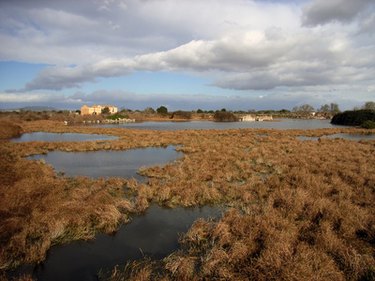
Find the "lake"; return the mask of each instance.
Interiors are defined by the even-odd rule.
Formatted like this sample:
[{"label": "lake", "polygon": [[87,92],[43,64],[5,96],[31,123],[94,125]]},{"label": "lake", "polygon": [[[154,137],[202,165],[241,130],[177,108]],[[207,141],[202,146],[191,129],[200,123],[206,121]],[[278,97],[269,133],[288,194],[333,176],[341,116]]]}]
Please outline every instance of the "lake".
[{"label": "lake", "polygon": [[282,130],[291,129],[310,129],[329,128],[342,127],[344,126],[332,125],[329,120],[303,119],[275,119],[274,121],[252,122],[224,122],[202,121],[174,122],[151,122],[151,121],[135,123],[115,124],[95,125],[99,127],[114,128],[145,129],[152,130],[184,130],[197,129],[201,130],[208,129],[243,129],[247,128],[264,129],[278,129]]},{"label": "lake", "polygon": [[70,133],[57,133],[37,132],[27,133],[23,134],[18,138],[13,138],[12,141],[15,142],[30,142],[35,141],[58,142],[65,142],[86,141],[109,140],[113,140],[118,139],[118,137],[105,135],[93,134]]},{"label": "lake", "polygon": [[53,166],[57,172],[61,172],[68,176],[86,176],[95,178],[104,177],[121,177],[130,178],[134,177],[138,180],[142,180],[145,178],[137,174],[140,167],[147,166],[161,165],[181,158],[184,154],[176,151],[174,146],[169,146],[165,148],[156,148],[152,147],[139,149],[134,149],[123,151],[101,151],[79,152],[70,152],[54,151],[44,154],[30,156],[29,159],[36,160],[44,159],[45,161]]}]

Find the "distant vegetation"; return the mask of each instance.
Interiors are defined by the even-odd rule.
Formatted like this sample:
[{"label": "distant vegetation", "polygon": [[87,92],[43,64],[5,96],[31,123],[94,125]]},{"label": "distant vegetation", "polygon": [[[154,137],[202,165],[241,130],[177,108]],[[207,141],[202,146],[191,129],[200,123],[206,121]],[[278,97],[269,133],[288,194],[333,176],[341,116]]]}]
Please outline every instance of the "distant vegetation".
[{"label": "distant vegetation", "polygon": [[217,111],[214,115],[214,120],[218,122],[234,122],[238,121],[238,119],[233,113],[224,111]]},{"label": "distant vegetation", "polygon": [[368,120],[366,121],[361,124],[362,129],[363,128],[368,129],[375,129],[375,121]]},{"label": "distant vegetation", "polygon": [[161,107],[157,108],[157,110],[156,110],[158,114],[163,114],[161,115],[168,114],[168,109],[164,106],[159,106]]},{"label": "distant vegetation", "polygon": [[173,118],[180,119],[191,119],[192,117],[192,112],[188,111],[182,111],[181,110],[173,112],[170,118],[173,119]]},{"label": "distant vegetation", "polygon": [[116,113],[111,115],[110,115],[105,118],[107,119],[114,120],[121,119],[125,119],[129,117],[127,116],[129,115],[120,113]]},{"label": "distant vegetation", "polygon": [[109,107],[106,107],[102,109],[101,113],[104,114],[110,114],[110,110]]},{"label": "distant vegetation", "polygon": [[368,121],[375,122],[375,110],[363,109],[362,110],[350,111],[344,111],[346,112],[336,114],[332,119],[331,124],[343,125],[356,126],[360,126],[363,124],[366,126],[371,126],[371,123],[366,122]]}]

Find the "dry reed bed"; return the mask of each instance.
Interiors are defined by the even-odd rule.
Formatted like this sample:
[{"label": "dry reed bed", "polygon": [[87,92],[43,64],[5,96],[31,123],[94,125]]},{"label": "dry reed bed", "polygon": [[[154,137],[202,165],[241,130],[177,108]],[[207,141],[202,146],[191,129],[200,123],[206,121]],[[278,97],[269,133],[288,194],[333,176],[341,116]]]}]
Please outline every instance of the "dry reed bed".
[{"label": "dry reed bed", "polygon": [[[299,141],[294,138],[299,135],[314,136],[337,133],[364,133],[369,131],[345,128],[310,130],[221,130],[164,132],[86,127],[71,127],[48,121],[21,123],[22,131],[72,132],[109,134],[120,136],[118,140],[108,141],[60,143],[35,142],[31,143],[2,143],[0,214],[1,235],[0,260],[2,269],[21,263],[41,261],[51,245],[81,238],[91,238],[98,231],[113,232],[121,221],[126,221],[131,214],[142,211],[153,201],[172,207],[177,205],[190,206],[212,203],[223,203],[233,207],[219,222],[199,220],[181,240],[182,250],[161,261],[143,261],[129,265],[125,270],[113,271],[112,280],[153,278],[170,280],[209,279],[284,279],[293,280],[308,279],[353,280],[374,278],[375,200],[375,141],[357,142],[342,140]],[[23,159],[27,155],[57,150],[70,151],[85,151],[105,149],[117,150],[153,146],[164,146],[178,143],[185,154],[184,159],[162,167],[143,168],[141,173],[150,177],[148,184],[139,184],[133,180],[113,179],[64,178],[55,175],[51,167],[40,162]]]}]

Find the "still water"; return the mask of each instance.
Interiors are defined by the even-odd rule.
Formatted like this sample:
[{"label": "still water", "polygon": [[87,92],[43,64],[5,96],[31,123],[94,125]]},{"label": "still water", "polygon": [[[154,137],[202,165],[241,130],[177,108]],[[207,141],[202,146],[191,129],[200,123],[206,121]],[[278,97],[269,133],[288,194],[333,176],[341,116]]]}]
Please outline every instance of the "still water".
[{"label": "still water", "polygon": [[109,140],[114,140],[118,137],[113,136],[94,134],[69,133],[55,133],[37,132],[32,133],[27,133],[23,134],[18,138],[11,139],[15,142],[27,142],[36,141],[57,142],[63,142],[86,141]]},{"label": "still water", "polygon": [[341,127],[343,126],[332,125],[329,120],[317,120],[313,119],[309,120],[295,119],[277,119],[273,121],[255,122],[224,122],[202,121],[178,122],[151,122],[129,123],[121,124],[97,125],[101,127],[141,129],[156,130],[177,130],[198,129],[202,130],[207,129],[242,129],[246,128],[265,129],[278,129],[282,130],[291,129],[309,129],[328,128]]},{"label": "still water", "polygon": [[298,136],[297,139],[304,141],[313,140],[311,141],[317,140],[320,138],[325,139],[323,138],[330,139],[334,139],[338,138],[355,141],[368,140],[375,140],[375,134],[366,135],[362,134],[353,134],[337,133],[339,134],[325,135],[321,137],[312,137],[302,136]]},{"label": "still water", "polygon": [[65,245],[53,247],[49,252],[46,261],[34,269],[34,276],[39,280],[52,280],[57,281],[69,280],[73,281],[77,280],[97,280],[97,274],[102,268],[104,272],[109,270],[118,264],[123,266],[127,262],[137,259],[141,259],[144,255],[150,257],[157,259],[165,257],[174,251],[178,249],[178,234],[187,231],[195,220],[199,218],[220,218],[222,211],[220,208],[209,207],[207,206],[200,208],[185,208],[167,209],[156,206],[151,206],[147,211],[145,215],[136,217],[130,224],[123,225],[115,235],[98,234],[94,241],[78,241]]},{"label": "still water", "polygon": [[104,177],[122,177],[131,178],[133,177],[139,180],[145,179],[136,173],[140,167],[145,166],[161,165],[182,157],[182,153],[176,151],[174,146],[169,146],[166,148],[149,148],[135,149],[124,151],[104,151],[82,152],[68,152],[54,151],[47,154],[36,155],[29,157],[29,159],[36,160],[43,159],[54,167],[57,172],[61,172],[68,176],[86,176],[95,178]]}]

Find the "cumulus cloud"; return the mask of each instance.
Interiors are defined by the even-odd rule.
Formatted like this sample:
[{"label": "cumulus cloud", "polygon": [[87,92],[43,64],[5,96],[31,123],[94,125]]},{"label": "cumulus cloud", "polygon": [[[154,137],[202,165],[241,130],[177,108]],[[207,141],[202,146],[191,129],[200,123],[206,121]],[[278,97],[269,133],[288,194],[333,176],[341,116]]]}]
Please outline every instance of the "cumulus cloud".
[{"label": "cumulus cloud", "polygon": [[305,6],[302,20],[303,24],[307,26],[313,26],[317,25],[324,24],[335,21],[340,22],[349,22],[353,20],[356,16],[366,9],[374,9],[374,0],[331,0],[330,1],[324,0],[315,0]]},{"label": "cumulus cloud", "polygon": [[49,67],[40,72],[38,76],[30,82],[26,84],[25,88],[20,91],[27,91],[41,89],[60,90],[66,88],[73,88],[80,87],[81,84],[85,82],[95,82],[97,77],[109,77],[125,75],[129,72],[129,60],[104,60],[93,64],[70,67]]},{"label": "cumulus cloud", "polygon": [[[205,1],[193,0],[88,0],[76,1],[16,0],[18,1],[0,1],[0,60],[40,63],[46,63],[50,65],[23,87],[22,92],[45,90],[60,91],[69,88],[83,88],[88,83],[98,82],[102,78],[129,75],[138,71],[156,72],[160,71],[190,73],[201,75],[210,80],[213,87],[238,90],[257,97],[264,96],[266,101],[268,92],[283,90],[291,91],[304,90],[310,95],[314,94],[312,88],[327,87],[336,88],[354,84],[363,89],[374,83],[375,71],[375,44],[373,40],[375,21],[373,0],[313,0],[307,1],[259,0],[255,1],[243,0],[209,0]],[[112,97],[113,93],[102,92],[98,96]]]},{"label": "cumulus cloud", "polygon": [[25,90],[52,89],[57,90],[78,87],[83,83],[93,81],[98,77],[109,77],[126,75],[134,71],[179,71],[204,72],[211,76],[214,81],[212,85],[223,88],[241,90],[267,90],[279,87],[290,87],[350,83],[372,80],[374,76],[375,50],[374,46],[358,49],[353,46],[350,38],[345,34],[334,36],[326,32],[284,34],[280,31],[276,37],[272,32],[261,32],[257,31],[227,36],[217,40],[195,40],[171,50],[136,56],[131,59],[114,59],[100,61],[96,63],[73,67],[53,67],[45,69],[32,81],[26,85]]},{"label": "cumulus cloud", "polygon": [[188,0],[175,1],[171,0],[159,0],[147,1],[139,0],[115,1],[87,0],[77,1],[73,0],[55,1],[35,0],[31,2],[27,0],[0,1],[0,39],[2,43],[0,47],[0,59],[63,65],[90,63],[108,58],[132,57],[137,55],[172,49],[194,40],[211,40],[236,31],[251,30],[257,30],[276,25],[288,28],[292,28],[298,25],[298,17],[294,16],[295,8],[284,5],[273,5],[269,3],[243,0],[210,0],[206,1]]}]

